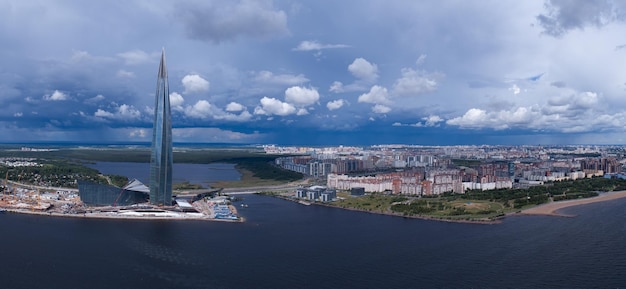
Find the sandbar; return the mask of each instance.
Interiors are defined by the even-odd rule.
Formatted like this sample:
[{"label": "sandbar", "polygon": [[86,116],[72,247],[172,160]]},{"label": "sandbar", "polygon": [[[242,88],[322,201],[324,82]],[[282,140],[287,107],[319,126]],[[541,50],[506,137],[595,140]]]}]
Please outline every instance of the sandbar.
[{"label": "sandbar", "polygon": [[580,205],[607,201],[626,197],[626,191],[615,191],[613,192],[600,193],[597,197],[562,201],[549,203],[523,210],[520,214],[535,215],[540,215],[563,216],[571,216],[566,214],[558,213],[557,211],[564,208]]}]

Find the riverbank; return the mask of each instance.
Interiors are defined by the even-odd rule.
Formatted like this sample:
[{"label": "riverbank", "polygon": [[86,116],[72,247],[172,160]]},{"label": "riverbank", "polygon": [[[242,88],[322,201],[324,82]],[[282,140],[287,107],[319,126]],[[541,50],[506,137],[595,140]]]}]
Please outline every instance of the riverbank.
[{"label": "riverbank", "polygon": [[592,203],[608,201],[617,199],[622,198],[626,198],[626,191],[617,191],[613,192],[609,192],[603,193],[595,197],[582,199],[570,200],[555,202],[544,204],[521,211],[519,214],[528,215],[537,215],[560,216],[572,216],[567,214],[559,213],[558,211],[565,208]]}]

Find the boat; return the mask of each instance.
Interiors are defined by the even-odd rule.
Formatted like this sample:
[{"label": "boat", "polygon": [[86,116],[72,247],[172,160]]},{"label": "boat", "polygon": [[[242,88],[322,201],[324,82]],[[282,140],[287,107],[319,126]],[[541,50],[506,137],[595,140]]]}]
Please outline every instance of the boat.
[{"label": "boat", "polygon": [[0,213],[4,213],[7,212],[6,209],[1,209],[0,207]]},{"label": "boat", "polygon": [[243,203],[239,206],[244,207],[248,207],[248,205],[247,204],[243,204]]},{"label": "boat", "polygon": [[300,200],[297,202],[300,203],[300,204],[308,206],[312,204],[311,203],[306,201]]}]

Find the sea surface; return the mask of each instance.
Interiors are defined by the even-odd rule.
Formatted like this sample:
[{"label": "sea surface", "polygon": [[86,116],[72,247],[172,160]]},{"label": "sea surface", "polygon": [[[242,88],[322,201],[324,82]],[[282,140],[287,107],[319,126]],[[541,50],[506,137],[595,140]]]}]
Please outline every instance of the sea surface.
[{"label": "sea surface", "polygon": [[[190,183],[208,187],[211,182],[220,181],[235,181],[240,180],[241,174],[235,169],[234,164],[216,163],[203,164],[173,163],[173,183],[179,183],[187,181]],[[148,186],[149,182],[150,168],[150,163],[118,162],[97,162],[84,164],[87,166],[96,169],[104,174],[113,174],[125,176],[132,180],[134,178],[139,180]]]},{"label": "sea surface", "polygon": [[6,213],[0,215],[0,288],[318,288],[626,288],[626,199],[572,207],[562,211],[577,217],[522,216],[506,218],[502,224],[490,225],[452,223],[377,215],[318,206],[307,206],[266,196],[244,195],[245,207],[238,206],[240,214],[247,220],[243,223],[161,220],[107,220],[52,217]]}]

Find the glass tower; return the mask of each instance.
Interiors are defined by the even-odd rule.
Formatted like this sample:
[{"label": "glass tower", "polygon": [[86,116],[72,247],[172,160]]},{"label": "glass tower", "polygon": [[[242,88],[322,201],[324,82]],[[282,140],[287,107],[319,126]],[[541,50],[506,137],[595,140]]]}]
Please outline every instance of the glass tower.
[{"label": "glass tower", "polygon": [[172,169],[173,163],[172,140],[171,117],[170,104],[167,74],[165,60],[165,54],[163,49],[159,67],[155,103],[153,132],[152,141],[150,171],[150,181],[149,185],[150,191],[150,204],[162,206],[160,205],[170,206],[172,202]]}]

